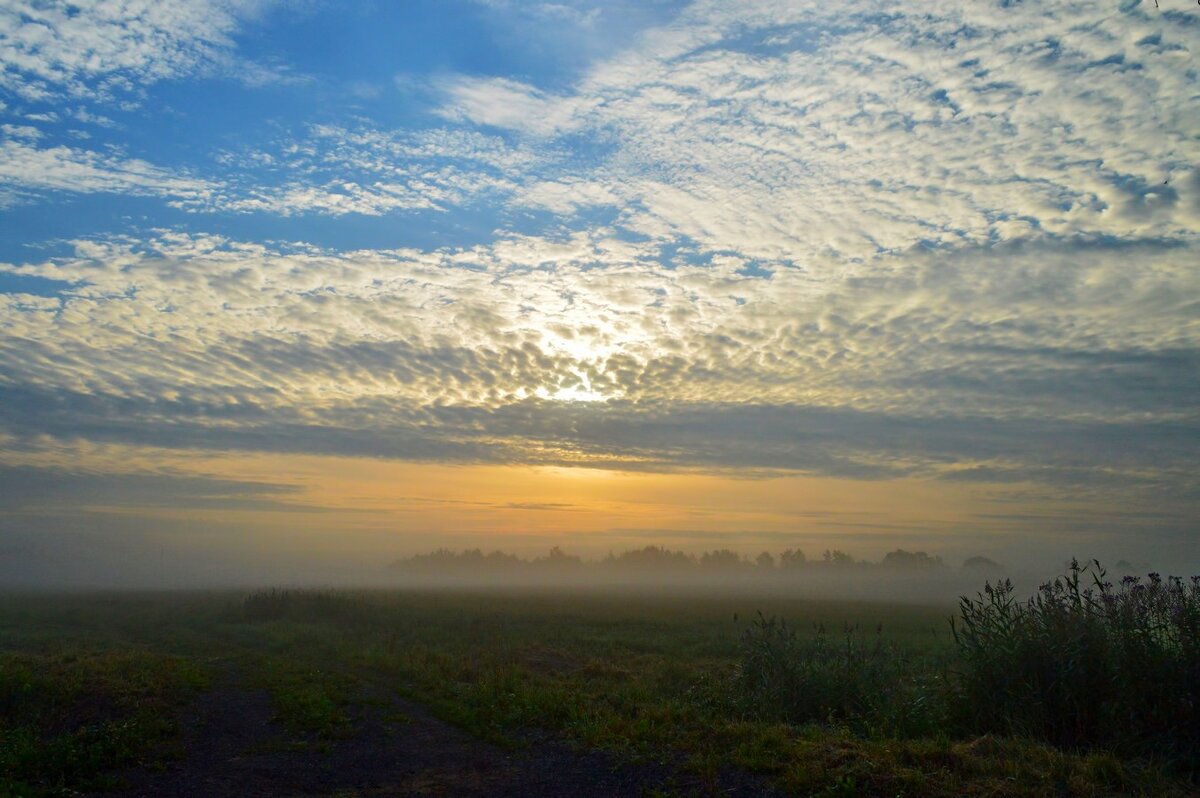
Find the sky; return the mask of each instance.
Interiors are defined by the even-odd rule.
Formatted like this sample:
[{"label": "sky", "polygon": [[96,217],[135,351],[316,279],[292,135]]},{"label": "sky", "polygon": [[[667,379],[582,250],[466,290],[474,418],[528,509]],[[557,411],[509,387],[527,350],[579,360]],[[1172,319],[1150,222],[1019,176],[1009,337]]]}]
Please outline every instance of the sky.
[{"label": "sky", "polygon": [[554,544],[588,557],[651,543],[689,550],[839,549],[874,558],[896,547],[1030,564],[1078,555],[1199,568],[1200,482],[1200,7],[1179,0],[1104,2],[611,2],[232,0],[6,0],[0,4],[0,580],[123,583],[273,566],[332,575],[443,546],[542,552]]}]

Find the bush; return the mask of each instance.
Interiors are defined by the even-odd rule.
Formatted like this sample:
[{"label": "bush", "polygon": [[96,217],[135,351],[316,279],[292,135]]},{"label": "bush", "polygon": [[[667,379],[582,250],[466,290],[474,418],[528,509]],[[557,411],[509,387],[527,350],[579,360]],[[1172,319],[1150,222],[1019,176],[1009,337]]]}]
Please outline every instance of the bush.
[{"label": "bush", "polygon": [[742,636],[742,658],[738,671],[737,691],[745,708],[759,716],[793,723],[836,722],[854,726],[861,730],[902,735],[928,732],[937,725],[934,702],[929,701],[928,685],[919,684],[906,658],[893,646],[885,644],[881,626],[871,638],[858,627],[844,627],[840,638],[833,638],[822,625],[816,627],[811,637],[802,637],[784,621],[759,614]]},{"label": "bush", "polygon": [[1170,758],[1185,770],[1196,770],[1200,743],[1200,576],[1189,581],[1151,573],[1146,580],[1130,576],[1113,585],[1097,562],[1085,568],[1073,561],[1066,575],[1043,585],[1030,601],[1016,601],[1011,580],[988,586],[975,600],[964,596],[952,631],[962,659],[958,677],[960,718],[975,729],[1033,736],[1067,748],[1098,747]]},{"label": "bush", "polygon": [[365,600],[361,597],[328,590],[302,589],[272,589],[258,591],[247,596],[242,603],[245,620],[256,622],[284,620],[317,623],[341,623],[359,619],[365,615]]}]

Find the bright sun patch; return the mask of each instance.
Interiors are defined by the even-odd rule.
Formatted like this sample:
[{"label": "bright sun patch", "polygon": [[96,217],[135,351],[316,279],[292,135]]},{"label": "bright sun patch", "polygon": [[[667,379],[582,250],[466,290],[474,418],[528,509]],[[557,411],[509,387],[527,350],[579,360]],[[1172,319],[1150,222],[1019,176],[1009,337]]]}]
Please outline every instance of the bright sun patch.
[{"label": "bright sun patch", "polygon": [[547,393],[545,397],[555,401],[572,402],[581,402],[585,403],[606,401],[609,397],[603,393],[579,386],[572,386],[567,388],[561,388],[553,393]]}]

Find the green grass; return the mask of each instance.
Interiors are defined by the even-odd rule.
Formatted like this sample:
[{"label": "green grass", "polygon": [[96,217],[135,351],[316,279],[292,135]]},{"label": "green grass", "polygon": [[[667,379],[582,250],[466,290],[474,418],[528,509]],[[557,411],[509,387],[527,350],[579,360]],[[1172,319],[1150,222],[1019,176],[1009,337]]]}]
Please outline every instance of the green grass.
[{"label": "green grass", "polygon": [[206,683],[204,671],[189,659],[136,649],[82,650],[65,653],[0,653],[0,795],[70,795],[79,790],[112,786],[107,774],[115,767],[143,760],[172,734],[171,711]]},{"label": "green grass", "polygon": [[[1029,739],[958,733],[921,717],[910,721],[894,714],[908,699],[877,715],[847,712],[794,716],[746,701],[746,633],[758,615],[785,617],[804,646],[822,625],[835,643],[847,625],[862,627],[904,663],[898,680],[936,680],[953,658],[949,621],[953,608],[762,598],[496,590],[471,592],[380,592],[324,593],[319,597],[227,594],[12,597],[0,603],[0,648],[11,661],[76,653],[78,667],[116,673],[103,663],[130,651],[144,652],[143,669],[167,674],[151,682],[157,701],[196,681],[170,676],[171,670],[198,674],[213,657],[231,658],[253,684],[270,690],[280,717],[295,733],[328,740],[349,732],[354,720],[346,708],[364,681],[415,698],[449,721],[492,741],[519,748],[545,732],[634,761],[667,761],[708,779],[731,766],[759,774],[800,795],[1187,795],[1193,787],[1150,761],[1117,758],[1103,751],[1069,753]],[[166,732],[161,727],[97,752],[87,779],[137,757]],[[8,784],[35,783],[51,790],[68,784],[58,764],[34,763]],[[62,673],[39,682],[33,691],[46,697],[86,682]],[[57,727],[30,719],[21,727],[52,735]],[[109,719],[137,717],[136,709],[124,703]],[[905,683],[915,696],[924,689]]]},{"label": "green grass", "polygon": [[334,670],[278,657],[258,657],[250,664],[251,685],[265,688],[270,692],[277,717],[298,738],[314,738],[318,741],[326,741],[349,735],[352,731],[351,722],[346,709],[354,697],[355,681],[352,677]]}]

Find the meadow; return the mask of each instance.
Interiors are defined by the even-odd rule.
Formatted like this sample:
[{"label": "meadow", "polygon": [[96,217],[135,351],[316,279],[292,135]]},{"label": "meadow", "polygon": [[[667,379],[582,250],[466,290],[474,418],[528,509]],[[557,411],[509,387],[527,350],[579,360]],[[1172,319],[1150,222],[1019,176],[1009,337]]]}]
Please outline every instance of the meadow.
[{"label": "meadow", "polygon": [[[0,604],[0,796],[37,796],[118,793],[188,794],[180,772],[208,766],[190,747],[233,745],[199,737],[215,719],[255,714],[254,696],[266,702],[262,724],[240,738],[229,760],[275,756],[280,772],[325,757],[343,764],[294,789],[297,794],[520,794],[519,779],[543,779],[529,794],[560,794],[611,777],[613,794],[979,795],[988,796],[1196,794],[1196,586],[1163,580],[1090,588],[1079,570],[1026,604],[1003,584],[955,607],[754,595],[541,588],[347,591],[341,590],[7,595]],[[347,771],[408,739],[437,740],[447,758],[459,746],[461,764],[439,760],[399,781],[384,772],[356,777]],[[487,781],[488,760],[512,770],[511,782]]]}]

